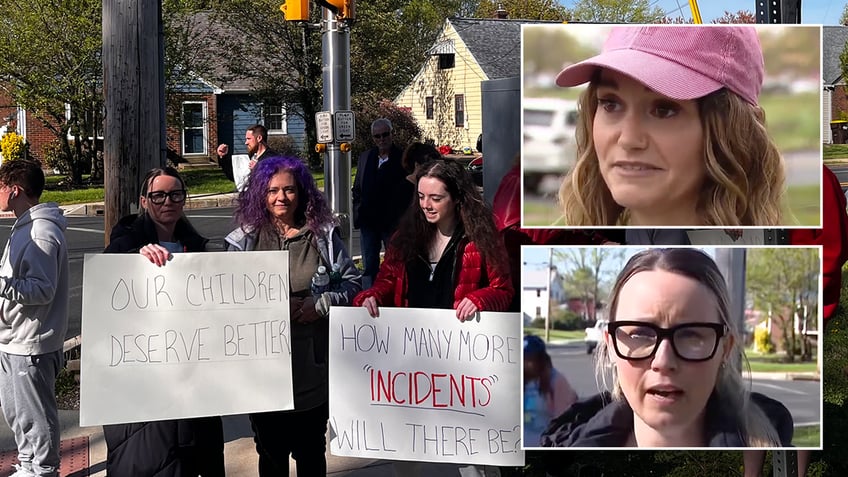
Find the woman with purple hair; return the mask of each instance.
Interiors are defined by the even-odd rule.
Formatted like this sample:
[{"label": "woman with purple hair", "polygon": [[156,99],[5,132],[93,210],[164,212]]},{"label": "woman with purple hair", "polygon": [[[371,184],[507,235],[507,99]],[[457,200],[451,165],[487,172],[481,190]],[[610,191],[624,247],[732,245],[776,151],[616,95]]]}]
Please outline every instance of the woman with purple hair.
[{"label": "woman with purple hair", "polygon": [[[288,250],[289,256],[292,379],[294,398],[294,410],[250,414],[259,460],[259,477],[288,475],[290,454],[296,459],[297,475],[326,475],[326,434],[328,414],[328,315],[330,306],[348,305],[361,288],[361,274],[353,263],[336,228],[331,211],[307,168],[300,159],[289,157],[270,157],[256,164],[239,196],[234,218],[239,227],[225,238],[225,249],[235,251]],[[338,266],[326,291],[313,294],[310,281],[320,265],[331,271]]]}]

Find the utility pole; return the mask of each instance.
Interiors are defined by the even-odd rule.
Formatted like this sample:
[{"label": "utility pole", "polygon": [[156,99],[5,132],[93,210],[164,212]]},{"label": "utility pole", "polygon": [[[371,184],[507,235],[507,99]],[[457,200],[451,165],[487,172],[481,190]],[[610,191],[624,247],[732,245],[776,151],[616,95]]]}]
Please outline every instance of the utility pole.
[{"label": "utility pole", "polygon": [[[755,0],[755,17],[757,23],[762,24],[801,23],[801,0]],[[798,476],[797,467],[797,452],[790,452],[783,450],[773,451],[773,477],[794,477]],[[787,243],[787,231],[780,229],[765,229],[765,243]]]},{"label": "utility pole", "polygon": [[104,0],[102,9],[103,81],[105,115],[104,154],[104,180],[105,194],[104,241],[108,244],[110,231],[120,218],[138,209],[139,195],[137,188],[144,174],[151,168],[164,166],[166,158],[164,95],[164,47],[161,17],[161,0]]}]

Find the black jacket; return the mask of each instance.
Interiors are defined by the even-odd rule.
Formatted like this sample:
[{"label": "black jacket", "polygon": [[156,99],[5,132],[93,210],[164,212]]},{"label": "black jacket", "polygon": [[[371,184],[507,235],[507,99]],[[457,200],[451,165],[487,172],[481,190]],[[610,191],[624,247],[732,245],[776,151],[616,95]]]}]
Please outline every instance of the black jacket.
[{"label": "black jacket", "polygon": [[409,206],[414,194],[414,185],[405,178],[408,174],[401,164],[403,152],[397,145],[392,145],[388,160],[383,166],[378,168],[378,151],[376,147],[362,153],[359,160],[352,190],[353,214],[353,221],[355,229],[364,227],[374,229],[382,233],[390,233],[394,231],[400,218]]},{"label": "black jacket", "polygon": [[[225,475],[223,454],[224,444],[221,417],[209,417],[109,425],[103,426],[107,449],[107,476],[112,477],[221,477]],[[159,243],[152,219],[145,215],[131,215],[124,218],[112,229],[110,243],[104,253],[137,253],[140,248],[149,243]],[[188,252],[204,252],[208,240],[199,235],[186,219],[181,219],[175,230],[175,238],[183,244]]]},{"label": "black jacket", "polygon": [[[623,447],[633,428],[633,411],[625,400],[612,401],[608,392],[590,398],[578,401],[559,417],[553,419],[541,438],[541,446],[546,447]],[[721,406],[714,395],[707,402],[705,424],[705,437],[708,447],[746,447],[745,438],[738,425]],[[759,393],[751,393],[751,400],[759,406],[770,420],[778,433],[782,446],[790,446],[794,429],[791,415],[784,405],[777,401]]]}]

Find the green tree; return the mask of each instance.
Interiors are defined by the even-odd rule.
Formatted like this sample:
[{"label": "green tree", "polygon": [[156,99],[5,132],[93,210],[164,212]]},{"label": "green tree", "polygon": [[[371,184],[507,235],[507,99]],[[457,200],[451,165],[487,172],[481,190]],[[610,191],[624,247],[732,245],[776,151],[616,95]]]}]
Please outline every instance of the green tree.
[{"label": "green tree", "polygon": [[752,24],[756,23],[756,17],[752,12],[745,10],[740,10],[735,13],[732,13],[728,11],[724,11],[724,14],[720,17],[711,21],[711,23],[718,24]]},{"label": "green tree", "polygon": [[[819,267],[818,250],[797,248],[799,249],[749,249],[746,267],[747,290],[756,308],[770,315],[772,320],[781,329],[783,346],[788,361],[794,361],[797,350],[796,341],[804,324],[810,322],[813,315],[811,309],[817,301],[816,293]],[[795,326],[795,316],[800,316],[799,325]]]},{"label": "green tree", "polygon": [[[250,77],[254,83],[256,95],[260,101],[287,105],[289,114],[301,115],[307,126],[307,145],[316,143],[314,115],[322,106],[321,32],[312,26],[320,20],[322,9],[313,7],[310,25],[287,23],[279,11],[279,0],[221,0],[213,19],[239,33],[238,37],[219,39],[221,54],[232,77]],[[446,17],[455,14],[458,10],[471,8],[467,2],[459,0],[377,0],[357,3],[356,18],[350,30],[350,69],[352,106],[359,109],[366,101],[376,102],[394,98],[418,71]],[[322,159],[308,147],[312,166],[317,167]],[[359,128],[368,126],[358,122]]]},{"label": "green tree", "polygon": [[[61,141],[64,153],[73,159],[71,165],[73,182],[81,183],[83,173],[88,172],[96,145],[93,138],[99,134],[102,117],[102,96],[99,88],[102,69],[100,61],[101,29],[101,5],[99,0],[70,0],[59,2],[46,1],[0,0],[0,52],[0,76],[3,80],[0,86],[13,101],[27,110]],[[43,151],[32,151],[38,158]]]},{"label": "green tree", "polygon": [[589,22],[630,23],[659,23],[665,16],[664,11],[659,7],[651,7],[651,2],[647,0],[580,0],[575,3],[572,12],[572,21]]},{"label": "green tree", "polygon": [[473,17],[480,18],[491,18],[495,17],[500,5],[506,13],[508,18],[516,19],[535,20],[571,21],[571,14],[568,9],[555,0],[507,0],[503,1],[485,0],[480,0]]},{"label": "green tree", "polygon": [[608,275],[608,271],[604,266],[616,261],[620,261],[623,256],[623,250],[605,247],[596,247],[592,248],[555,248],[553,254],[556,261],[565,264],[563,276],[565,290],[569,295],[580,297],[587,312],[585,319],[590,322],[596,320],[596,315],[590,312],[589,303],[593,303],[595,312],[602,306],[603,297],[606,293],[602,286]]},{"label": "green tree", "polygon": [[843,9],[842,13],[840,17],[839,24],[843,26],[848,26],[848,4],[847,2]]}]

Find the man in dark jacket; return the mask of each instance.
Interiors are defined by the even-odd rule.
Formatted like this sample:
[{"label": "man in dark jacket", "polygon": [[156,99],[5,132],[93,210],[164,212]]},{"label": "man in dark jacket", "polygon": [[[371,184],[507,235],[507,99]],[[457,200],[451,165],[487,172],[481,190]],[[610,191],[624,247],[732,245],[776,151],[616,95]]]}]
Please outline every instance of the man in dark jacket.
[{"label": "man in dark jacket", "polygon": [[386,118],[379,118],[372,123],[371,129],[375,147],[361,154],[352,190],[354,227],[360,230],[362,256],[364,264],[363,288],[369,288],[377,275],[381,245],[387,246],[400,218],[409,205],[414,194],[414,186],[405,178],[407,174],[402,165],[402,149],[393,144],[392,131],[392,123]]}]

